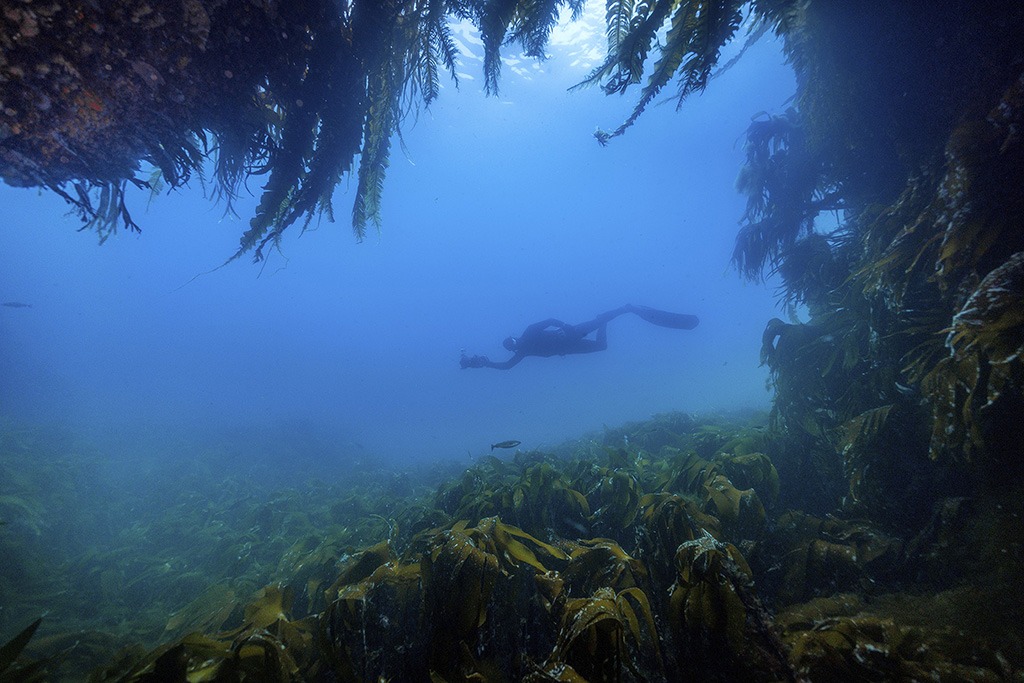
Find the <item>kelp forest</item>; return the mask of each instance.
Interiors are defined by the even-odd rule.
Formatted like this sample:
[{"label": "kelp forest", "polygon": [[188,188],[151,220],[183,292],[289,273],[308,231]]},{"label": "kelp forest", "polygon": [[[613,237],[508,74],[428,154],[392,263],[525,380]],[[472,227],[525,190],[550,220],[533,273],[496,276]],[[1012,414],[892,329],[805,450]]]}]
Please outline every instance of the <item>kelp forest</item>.
[{"label": "kelp forest", "polygon": [[[213,476],[198,464],[169,491],[144,479],[111,495],[92,446],[7,420],[0,428],[0,681],[731,681],[1024,680],[1024,363],[1024,6],[1016,2],[909,2],[607,0],[607,59],[579,87],[635,98],[634,112],[617,129],[598,131],[596,144],[626,145],[645,108],[674,88],[679,107],[714,85],[723,45],[776,35],[797,78],[797,92],[785,111],[752,113],[736,187],[748,199],[733,251],[738,277],[778,281],[780,317],[765,322],[760,361],[769,368],[773,402],[769,415],[659,415],[552,447],[404,471],[365,467],[305,487],[279,488],[251,473]],[[351,220],[358,238],[373,224],[387,225],[382,203],[390,146],[406,117],[435,99],[458,62],[448,21],[467,18],[481,31],[487,91],[500,88],[500,53],[514,45],[539,58],[560,11],[580,12],[582,0],[267,0],[66,2],[15,0],[0,9],[0,176],[10,185],[38,187],[62,196],[102,241],[119,229],[143,229],[130,214],[132,192],[181,185],[212,170],[211,193],[229,205],[243,179],[258,175],[263,194],[236,253],[260,260],[292,225],[332,214],[331,193],[349,175],[358,185]]]}]

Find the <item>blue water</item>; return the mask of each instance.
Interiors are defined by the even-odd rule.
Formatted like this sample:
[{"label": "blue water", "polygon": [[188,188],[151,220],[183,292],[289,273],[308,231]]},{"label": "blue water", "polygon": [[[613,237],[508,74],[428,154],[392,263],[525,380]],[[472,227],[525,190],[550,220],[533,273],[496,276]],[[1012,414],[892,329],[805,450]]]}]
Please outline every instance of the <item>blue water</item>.
[{"label": "blue water", "polygon": [[[673,410],[701,413],[769,405],[765,369],[757,367],[761,329],[777,311],[772,284],[746,284],[728,264],[744,201],[733,188],[743,158],[742,135],[753,114],[782,111],[795,86],[776,43],[765,37],[732,69],[676,111],[673,100],[650,108],[627,134],[602,149],[591,135],[596,127],[612,129],[627,117],[638,93],[608,98],[597,89],[566,91],[586,75],[604,39],[594,23],[560,35],[548,61],[506,63],[499,96],[487,99],[472,37],[462,36],[466,50],[459,90],[449,83],[434,106],[404,124],[404,149],[396,142],[385,188],[382,229],[357,244],[348,224],[355,179],[341,185],[335,198],[336,223],[316,222],[302,236],[295,226],[263,265],[239,260],[212,271],[233,253],[257,202],[250,194],[238,199],[234,218],[206,197],[201,183],[150,199],[144,191],[129,196],[142,235],[121,232],[100,247],[53,194],[0,186],[0,301],[30,302],[31,308],[0,307],[0,416],[65,427],[100,442],[124,461],[230,442],[232,435],[250,435],[251,456],[291,470],[366,460],[394,462],[471,458],[503,438],[521,440],[524,448],[542,448],[593,430]],[[627,315],[609,324],[607,351],[591,355],[527,359],[509,371],[459,368],[460,350],[505,360],[501,339],[547,317],[578,323],[628,302],[699,315],[702,324],[692,332],[659,328]],[[318,453],[299,461],[277,446],[294,433],[317,434]]]}]

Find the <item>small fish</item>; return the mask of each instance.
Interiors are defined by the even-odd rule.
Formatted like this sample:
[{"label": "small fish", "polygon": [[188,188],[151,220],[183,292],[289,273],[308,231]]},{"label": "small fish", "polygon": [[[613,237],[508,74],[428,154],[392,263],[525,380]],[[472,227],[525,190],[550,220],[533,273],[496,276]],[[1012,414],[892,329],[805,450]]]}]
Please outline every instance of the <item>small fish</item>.
[{"label": "small fish", "polygon": [[491,445],[491,450],[498,448],[506,449],[513,448],[521,444],[521,442],[517,440],[505,440]]},{"label": "small fish", "polygon": [[32,306],[31,304],[23,303],[21,302],[12,301],[8,302],[4,302],[0,305],[7,307],[14,308],[28,308]]}]

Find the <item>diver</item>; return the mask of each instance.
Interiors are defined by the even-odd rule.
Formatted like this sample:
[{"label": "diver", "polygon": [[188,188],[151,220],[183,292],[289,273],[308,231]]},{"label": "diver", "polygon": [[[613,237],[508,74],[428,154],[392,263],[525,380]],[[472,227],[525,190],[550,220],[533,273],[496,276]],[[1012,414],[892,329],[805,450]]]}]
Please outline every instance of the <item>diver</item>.
[{"label": "diver", "polygon": [[[695,315],[671,313],[647,307],[628,304],[619,308],[600,314],[590,321],[574,325],[552,318],[529,325],[519,337],[507,337],[502,344],[514,355],[504,362],[494,362],[485,356],[467,356],[464,351],[460,360],[461,369],[487,367],[504,370],[510,369],[527,356],[549,357],[597,352],[607,349],[607,323],[618,316],[627,313],[632,313],[652,324],[675,329],[694,329],[700,321]],[[596,332],[592,340],[589,335]]]}]

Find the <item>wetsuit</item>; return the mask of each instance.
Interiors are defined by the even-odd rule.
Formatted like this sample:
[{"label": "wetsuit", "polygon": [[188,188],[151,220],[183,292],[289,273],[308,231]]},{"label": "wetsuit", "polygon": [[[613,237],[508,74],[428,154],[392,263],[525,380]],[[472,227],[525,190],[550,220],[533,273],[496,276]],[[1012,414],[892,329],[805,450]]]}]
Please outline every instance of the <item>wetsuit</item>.
[{"label": "wetsuit", "polygon": [[[505,345],[514,355],[504,362],[494,362],[485,356],[462,356],[460,364],[463,369],[485,367],[508,370],[527,356],[549,357],[556,355],[581,354],[605,350],[607,346],[607,322],[624,313],[634,313],[654,324],[681,329],[693,329],[699,322],[696,316],[670,313],[641,306],[627,305],[599,315],[590,321],[574,325],[552,318],[529,325],[519,337],[511,337],[505,340]],[[594,340],[587,337],[596,330]]]}]

